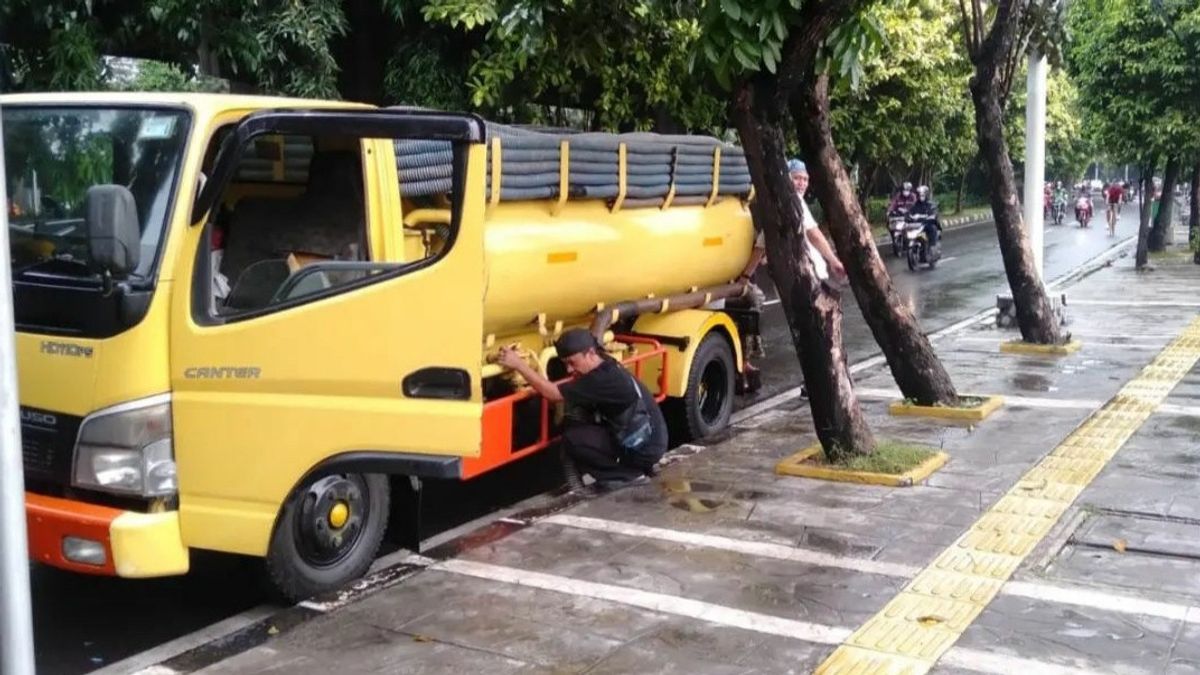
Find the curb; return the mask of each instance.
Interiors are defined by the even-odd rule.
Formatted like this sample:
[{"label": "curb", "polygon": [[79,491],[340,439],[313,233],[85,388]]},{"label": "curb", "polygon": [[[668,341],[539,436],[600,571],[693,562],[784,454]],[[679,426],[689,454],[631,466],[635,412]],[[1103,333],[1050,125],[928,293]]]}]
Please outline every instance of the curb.
[{"label": "curb", "polygon": [[999,349],[1003,353],[1034,355],[1069,355],[1079,350],[1082,346],[1081,342],[1073,339],[1062,345],[1052,345],[1027,343],[1019,339],[1008,341],[1002,342]]},{"label": "curb", "polygon": [[[978,406],[968,407],[925,406],[896,401],[889,404],[888,411],[891,416],[911,416],[943,419],[968,422],[981,422],[1004,405],[1004,399],[1000,396],[980,396],[983,400]],[[962,396],[971,397],[968,393]]]},{"label": "curb", "polygon": [[949,455],[944,452],[937,452],[917,466],[901,474],[893,474],[845,469],[828,465],[806,464],[805,461],[823,456],[823,449],[818,442],[780,461],[775,468],[775,474],[838,482],[875,485],[889,487],[910,487],[926,479],[949,461]]}]

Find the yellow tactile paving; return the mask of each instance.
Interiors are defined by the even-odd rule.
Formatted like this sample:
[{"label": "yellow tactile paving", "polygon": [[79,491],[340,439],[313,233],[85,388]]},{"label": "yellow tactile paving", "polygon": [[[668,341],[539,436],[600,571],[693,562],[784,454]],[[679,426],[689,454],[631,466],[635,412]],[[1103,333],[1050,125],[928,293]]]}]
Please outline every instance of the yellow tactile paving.
[{"label": "yellow tactile paving", "polygon": [[1196,318],[1149,364],[1101,408],[1086,419],[1051,452],[1021,477],[1015,485],[881,610],[858,629],[816,670],[820,675],[919,675],[928,672],[988,605],[1028,555],[1052,529],[1070,505],[1200,359],[1200,317]]}]

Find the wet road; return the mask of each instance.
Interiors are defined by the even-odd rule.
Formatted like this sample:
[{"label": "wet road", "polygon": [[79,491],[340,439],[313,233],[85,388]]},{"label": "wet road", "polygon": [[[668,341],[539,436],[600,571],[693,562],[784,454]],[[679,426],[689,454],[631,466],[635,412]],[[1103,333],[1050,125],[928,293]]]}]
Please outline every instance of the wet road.
[{"label": "wet road", "polygon": [[[33,567],[32,578],[37,660],[40,673],[73,675],[99,668],[267,602],[257,560],[213,554],[194,554],[192,574],[181,578],[135,581],[75,575],[39,566]],[[943,258],[937,269],[909,272],[903,260],[886,257],[900,296],[912,304],[924,329],[930,333],[991,306],[1006,286],[994,230],[991,226],[978,226],[947,232],[943,239]],[[514,465],[472,484],[469,491],[457,486],[440,486],[427,497],[428,513],[440,514],[441,522],[427,523],[427,537],[552,487],[558,475],[551,458],[545,455]],[[764,388],[755,401],[799,384],[799,369],[780,306],[776,303],[769,305],[762,322],[768,358],[758,363],[764,372]],[[1067,226],[1046,229],[1046,274],[1051,280],[1108,248],[1113,242],[1099,224],[1086,231]],[[845,295],[847,345],[853,363],[878,350],[848,290]],[[1120,239],[1137,231],[1129,208],[1117,233]],[[774,292],[767,282],[769,298]]]},{"label": "wet road", "polygon": [[[987,223],[944,233],[942,241],[943,256],[936,269],[919,268],[915,273],[908,270],[905,260],[891,256],[889,246],[881,250],[898,294],[914,311],[923,331],[932,333],[985,309],[995,306],[997,295],[1009,291],[994,226]],[[1115,242],[1137,233],[1136,206],[1126,205],[1115,238],[1108,236],[1102,208],[1089,229],[1081,229],[1077,225],[1047,226],[1045,234],[1044,277],[1052,281],[1109,248]],[[767,357],[756,363],[763,372],[763,389],[752,398],[744,399],[742,404],[747,405],[795,386],[801,382],[800,370],[784,315],[764,268],[757,278],[770,300],[761,323]],[[864,320],[851,290],[847,287],[843,293],[844,337],[851,364],[876,353],[879,348]]]}]

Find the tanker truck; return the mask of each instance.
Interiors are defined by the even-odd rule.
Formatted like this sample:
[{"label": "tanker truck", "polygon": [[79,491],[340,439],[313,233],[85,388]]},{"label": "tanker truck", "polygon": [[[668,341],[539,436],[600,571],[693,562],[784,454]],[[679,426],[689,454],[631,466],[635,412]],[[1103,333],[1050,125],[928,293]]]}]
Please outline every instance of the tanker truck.
[{"label": "tanker truck", "polygon": [[683,435],[701,437],[727,426],[742,358],[738,316],[706,307],[744,291],[734,283],[751,251],[750,182],[741,150],[713,139],[682,136],[583,134],[492,125],[472,115],[280,98],[193,94],[72,93],[2,96],[3,122],[30,556],[38,562],[86,574],[144,578],[187,573],[192,549],[259,556],[280,594],[295,600],[335,589],[366,572],[392,519],[402,518],[411,548],[420,545],[421,493],[428,481],[466,481],[553,446],[559,427],[555,409],[494,359],[501,346],[514,345],[552,380],[566,375],[551,346],[564,329],[585,325],[657,395]]}]

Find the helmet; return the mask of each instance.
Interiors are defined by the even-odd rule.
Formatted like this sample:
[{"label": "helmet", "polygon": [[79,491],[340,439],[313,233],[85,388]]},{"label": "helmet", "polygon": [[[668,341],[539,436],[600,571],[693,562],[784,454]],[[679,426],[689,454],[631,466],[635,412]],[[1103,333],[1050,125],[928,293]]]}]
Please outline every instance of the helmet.
[{"label": "helmet", "polygon": [[912,183],[907,181],[902,184],[902,189],[903,193],[907,194],[911,192],[913,188]]},{"label": "helmet", "polygon": [[929,186],[922,185],[917,188],[917,193],[918,199],[923,201],[928,199],[930,191]]},{"label": "helmet", "polygon": [[1061,189],[1063,185],[1061,181],[1057,181],[1055,182],[1055,186],[1057,189]]},{"label": "helmet", "polygon": [[787,168],[789,173],[796,173],[807,174],[807,169],[805,164],[801,159],[794,158],[787,161]]}]

